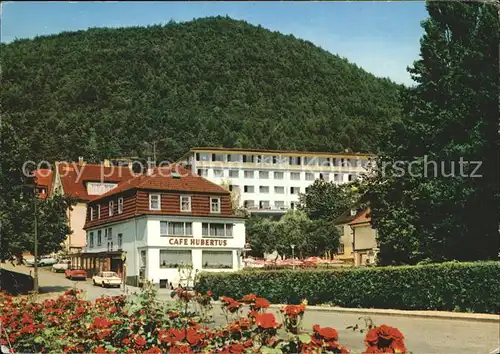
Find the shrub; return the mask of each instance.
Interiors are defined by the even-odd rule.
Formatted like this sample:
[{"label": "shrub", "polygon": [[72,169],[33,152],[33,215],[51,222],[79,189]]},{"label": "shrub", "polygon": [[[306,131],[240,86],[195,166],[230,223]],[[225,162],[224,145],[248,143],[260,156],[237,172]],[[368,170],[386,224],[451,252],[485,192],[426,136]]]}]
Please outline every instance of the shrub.
[{"label": "shrub", "polygon": [[216,296],[225,295],[238,298],[250,292],[266,298],[273,303],[298,304],[303,299],[307,299],[309,304],[323,304],[328,303],[338,306],[356,308],[386,308],[412,310],[430,310],[467,311],[491,313],[498,313],[500,298],[500,282],[498,276],[500,272],[500,262],[477,262],[469,263],[450,262],[438,264],[394,267],[356,268],[329,270],[265,270],[249,272],[245,271],[229,273],[200,273],[197,278],[196,289],[201,292],[211,289]]}]

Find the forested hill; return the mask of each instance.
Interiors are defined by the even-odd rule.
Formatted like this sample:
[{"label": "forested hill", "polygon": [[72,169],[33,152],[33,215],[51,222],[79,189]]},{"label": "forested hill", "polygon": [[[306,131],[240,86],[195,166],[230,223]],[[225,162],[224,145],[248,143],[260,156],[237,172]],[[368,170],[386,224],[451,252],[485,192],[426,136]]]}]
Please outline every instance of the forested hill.
[{"label": "forested hill", "polygon": [[96,29],[21,40],[1,45],[2,75],[2,108],[6,121],[11,122],[20,138],[25,139],[35,159],[75,159],[78,155],[90,160],[113,156],[142,156],[151,152],[150,142],[157,140],[157,150],[161,157],[177,158],[192,146],[212,146],[333,151],[350,148],[356,151],[376,151],[378,141],[388,122],[399,117],[398,95],[402,87],[386,79],[377,78],[338,56],[329,53],[308,42],[229,18],[217,17],[159,26],[110,29]]}]

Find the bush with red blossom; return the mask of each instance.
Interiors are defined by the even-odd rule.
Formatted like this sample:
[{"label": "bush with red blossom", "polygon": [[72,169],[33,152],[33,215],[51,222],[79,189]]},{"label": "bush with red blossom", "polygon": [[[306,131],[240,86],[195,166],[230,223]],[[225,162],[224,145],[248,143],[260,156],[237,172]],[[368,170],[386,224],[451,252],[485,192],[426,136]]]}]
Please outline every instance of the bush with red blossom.
[{"label": "bush with red blossom", "polygon": [[[243,297],[240,302],[228,297],[221,297],[222,309],[232,316],[225,326],[209,327],[204,324],[197,312],[186,310],[187,306],[210,305],[212,293],[188,293],[183,290],[176,291],[175,295],[179,305],[176,309],[156,301],[154,291],[146,289],[138,298],[130,299],[124,296],[104,297],[92,302],[83,300],[79,291],[73,289],[56,299],[35,302],[24,299],[17,299],[4,293],[0,293],[0,321],[3,332],[0,336],[0,344],[17,353],[25,352],[96,353],[246,353],[250,352],[315,353],[349,353],[340,343],[338,333],[334,328],[314,326],[312,332],[304,331],[297,326],[291,328],[291,323],[302,317],[306,308],[305,304],[284,306],[281,310],[284,320],[280,322],[270,310],[268,301],[253,294]],[[370,330],[366,336],[367,353],[406,353],[403,335],[395,328],[383,325]],[[244,313],[243,303],[249,304],[249,310]]]}]

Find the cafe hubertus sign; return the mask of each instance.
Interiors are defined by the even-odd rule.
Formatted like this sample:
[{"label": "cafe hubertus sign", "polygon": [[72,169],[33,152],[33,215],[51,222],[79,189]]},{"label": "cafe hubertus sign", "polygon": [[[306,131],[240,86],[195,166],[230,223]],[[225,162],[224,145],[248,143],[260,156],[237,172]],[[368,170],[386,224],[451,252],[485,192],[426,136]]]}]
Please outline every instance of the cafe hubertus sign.
[{"label": "cafe hubertus sign", "polygon": [[212,247],[223,247],[227,246],[227,240],[221,239],[209,239],[187,238],[181,238],[172,237],[168,238],[168,245],[183,246],[189,246]]}]

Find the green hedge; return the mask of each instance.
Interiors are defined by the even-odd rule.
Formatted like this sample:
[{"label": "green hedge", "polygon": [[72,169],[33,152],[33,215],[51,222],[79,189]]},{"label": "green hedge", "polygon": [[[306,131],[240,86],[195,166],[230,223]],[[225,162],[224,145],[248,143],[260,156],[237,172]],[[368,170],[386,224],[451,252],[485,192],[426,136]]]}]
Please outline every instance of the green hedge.
[{"label": "green hedge", "polygon": [[355,268],[331,270],[278,270],[244,271],[229,273],[209,273],[203,272],[197,276],[196,290],[201,291],[212,290],[215,296],[225,295],[239,299],[249,293],[254,293],[274,303],[298,303],[306,297],[309,304],[330,304],[343,307],[380,308],[415,310],[437,310],[494,313],[498,313],[500,305],[500,262],[482,262],[466,263],[450,262],[439,264],[393,267]]}]

